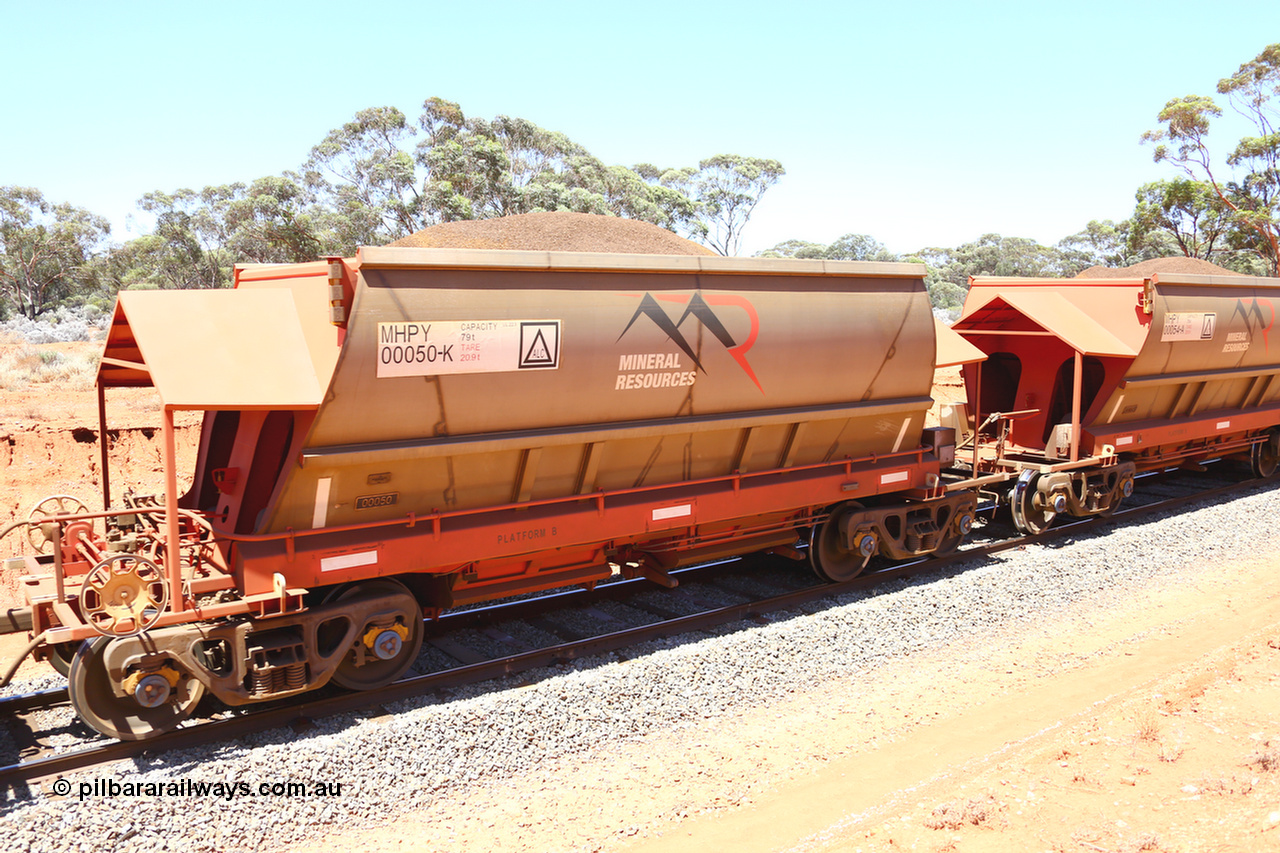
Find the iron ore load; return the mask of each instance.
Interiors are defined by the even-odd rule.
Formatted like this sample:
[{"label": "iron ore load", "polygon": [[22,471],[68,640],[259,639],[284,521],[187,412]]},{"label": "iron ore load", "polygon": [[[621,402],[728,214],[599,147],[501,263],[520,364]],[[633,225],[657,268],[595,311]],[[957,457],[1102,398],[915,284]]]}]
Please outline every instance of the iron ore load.
[{"label": "iron ore load", "polygon": [[[835,581],[855,576],[876,554],[897,560],[956,548],[974,520],[975,492],[947,488],[942,473],[954,457],[954,430],[925,427],[936,356],[935,325],[919,265],[673,256],[386,248],[363,248],[354,259],[239,269],[234,291],[122,291],[98,371],[101,431],[107,433],[103,388],[153,386],[160,397],[166,492],[155,499],[128,493],[113,507],[105,444],[102,513],[61,501],[41,506],[27,525],[40,553],[22,559],[34,652],[68,672],[71,702],[88,725],[112,737],[141,740],[177,726],[207,693],[232,707],[289,697],[332,682],[350,689],[372,689],[398,678],[418,656],[424,619],[456,605],[567,585],[591,585],[619,572],[673,586],[672,568],[760,550],[808,558],[819,575]],[[193,487],[179,496],[173,423],[180,409],[205,412]]]}]

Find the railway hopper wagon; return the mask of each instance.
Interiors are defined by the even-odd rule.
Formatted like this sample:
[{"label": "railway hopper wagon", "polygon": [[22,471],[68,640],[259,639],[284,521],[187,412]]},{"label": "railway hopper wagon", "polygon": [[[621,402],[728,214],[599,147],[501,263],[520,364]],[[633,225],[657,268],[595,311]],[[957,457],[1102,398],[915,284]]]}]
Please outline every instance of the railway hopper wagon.
[{"label": "railway hopper wagon", "polygon": [[[618,571],[674,586],[671,569],[704,560],[768,550],[800,558],[803,536],[815,571],[831,580],[852,577],[876,554],[896,559],[953,549],[973,523],[974,494],[945,488],[939,476],[954,454],[953,430],[924,427],[935,363],[935,325],[919,265],[656,256],[387,248],[363,248],[354,259],[239,269],[234,291],[122,292],[98,371],[101,437],[106,438],[105,388],[153,386],[160,397],[166,493],[153,499],[127,493],[113,506],[104,442],[102,513],[57,498],[37,509],[28,529],[41,554],[23,558],[34,651],[68,670],[72,703],[89,726],[116,738],[143,739],[178,725],[207,692],[233,707],[295,695],[331,682],[354,689],[379,687],[404,673],[422,643],[422,619],[453,606],[554,587],[595,584]],[[192,487],[179,496],[173,415],[186,409],[205,413]]]},{"label": "railway hopper wagon", "polygon": [[964,366],[967,403],[943,410],[943,420],[961,433],[957,455],[963,479],[949,482],[951,488],[1008,489],[1007,497],[1016,525],[1025,533],[1041,533],[1060,514],[1078,517],[1108,513],[1131,491],[1136,473],[1174,466],[1195,467],[1208,458],[1247,458],[1256,477],[1276,474],[1280,434],[1280,337],[1273,328],[1280,299],[1280,280],[1240,276],[1159,275],[1130,279],[1055,279],[973,278],[962,315],[952,328],[987,357]]}]

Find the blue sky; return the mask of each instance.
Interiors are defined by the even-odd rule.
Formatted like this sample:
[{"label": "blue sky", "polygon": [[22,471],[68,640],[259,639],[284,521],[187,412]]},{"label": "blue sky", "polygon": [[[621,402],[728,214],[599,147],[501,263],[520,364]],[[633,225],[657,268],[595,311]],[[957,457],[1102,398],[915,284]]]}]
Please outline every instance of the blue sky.
[{"label": "blue sky", "polygon": [[[50,199],[89,208],[114,222],[114,239],[129,238],[126,221],[144,192],[242,181],[299,167],[313,145],[364,107],[396,105],[413,121],[429,95],[457,101],[470,116],[516,115],[568,135],[607,163],[687,166],[716,153],[736,153],[780,159],[789,174],[765,196],[744,236],[746,254],[794,237],[826,243],[847,232],[870,234],[900,253],[926,246],[954,246],[992,232],[1053,243],[1095,219],[1128,217],[1138,185],[1174,174],[1137,141],[1170,97],[1214,93],[1215,83],[1280,38],[1280,4],[1235,2],[912,3],[598,2],[383,2],[378,4],[237,2],[202,4],[0,0],[0,74],[6,82],[0,148],[0,184],[36,186]],[[1224,123],[1212,133],[1223,158],[1243,129]]]}]

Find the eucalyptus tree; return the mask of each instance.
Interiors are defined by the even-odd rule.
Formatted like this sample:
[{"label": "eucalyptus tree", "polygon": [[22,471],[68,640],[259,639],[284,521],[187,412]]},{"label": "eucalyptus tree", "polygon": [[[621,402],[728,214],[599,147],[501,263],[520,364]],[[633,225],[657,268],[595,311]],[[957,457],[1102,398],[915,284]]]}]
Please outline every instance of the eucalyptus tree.
[{"label": "eucalyptus tree", "polygon": [[645,221],[677,231],[696,219],[697,205],[680,190],[621,165],[607,165],[562,132],[548,130],[527,119],[500,114],[491,120],[466,116],[458,104],[437,97],[425,100],[419,124],[425,135],[416,147],[415,160],[423,170],[425,209],[442,221],[560,210],[620,216]]},{"label": "eucalyptus tree", "polygon": [[705,242],[722,253],[737,252],[742,231],[764,192],[785,173],[778,161],[722,154],[702,161],[697,168],[657,169],[650,165],[608,165],[565,134],[520,117],[501,114],[491,119],[468,116],[459,104],[439,97],[426,98],[415,128],[392,106],[362,111],[315,146],[302,172],[318,210],[324,212],[326,240],[350,251],[360,244],[381,244],[439,222],[558,210],[621,216],[646,221]]},{"label": "eucalyptus tree", "polygon": [[1144,133],[1141,141],[1154,145],[1153,160],[1170,163],[1194,179],[1206,182],[1224,206],[1231,211],[1232,232],[1227,237],[1233,248],[1252,253],[1263,260],[1270,275],[1280,275],[1280,134],[1276,123],[1280,116],[1280,44],[1271,44],[1232,75],[1218,81],[1217,92],[1225,97],[1232,108],[1249,122],[1256,134],[1243,137],[1225,158],[1227,172],[1218,167],[1207,139],[1213,120],[1222,116],[1223,110],[1210,96],[1190,95],[1168,101],[1156,118],[1162,128]]},{"label": "eucalyptus tree", "polygon": [[884,245],[869,235],[853,233],[848,233],[829,244],[825,244],[797,239],[784,241],[767,250],[756,254],[763,257],[889,262],[899,261],[898,256],[888,251]]},{"label": "eucalyptus tree", "polygon": [[736,255],[740,246],[742,232],[765,192],[786,174],[779,161],[731,154],[721,154],[702,160],[691,182],[694,200],[699,206],[702,223],[706,229],[705,239],[709,246],[723,255]]},{"label": "eucalyptus tree", "polygon": [[[240,185],[205,186],[201,191],[184,187],[171,192],[157,190],[146,194],[137,202],[140,208],[154,217],[153,241],[126,244],[146,265],[164,278],[155,283],[185,289],[222,287],[229,284],[233,258],[227,247],[229,234],[224,211]],[[130,278],[130,284],[142,284],[136,272]]]},{"label": "eucalyptus tree", "polygon": [[828,244],[793,238],[778,243],[769,249],[757,253],[758,257],[773,258],[818,259],[824,258],[828,248]]},{"label": "eucalyptus tree", "polygon": [[334,251],[332,234],[327,239],[322,230],[331,217],[315,207],[298,174],[287,173],[251,181],[204,187],[200,191],[185,188],[169,193],[157,191],[144,195],[138,206],[155,217],[154,233],[124,245],[131,257],[137,258],[138,266],[122,275],[122,287],[147,281],[174,288],[210,288],[230,285],[234,263],[279,263],[308,261]]},{"label": "eucalyptus tree", "polygon": [[102,217],[67,203],[56,204],[47,200],[39,190],[27,187],[0,186],[0,295],[6,307],[33,319],[60,300],[94,286],[96,282],[91,263],[110,231],[109,223]]},{"label": "eucalyptus tree", "polygon": [[1210,182],[1181,178],[1168,181],[1155,181],[1143,185],[1135,192],[1136,204],[1132,221],[1135,237],[1165,235],[1174,245],[1178,254],[1218,262],[1229,249],[1228,237],[1233,227],[1234,211],[1223,201]]},{"label": "eucalyptus tree", "polygon": [[403,148],[412,142],[415,133],[402,112],[394,107],[376,107],[359,111],[352,120],[331,131],[312,150],[302,169],[303,180],[311,191],[318,206],[329,214],[328,225],[338,246],[380,245],[407,235],[429,224],[429,216],[425,210],[413,155]]},{"label": "eucalyptus tree", "polygon": [[646,184],[645,195],[635,194],[657,209],[657,215],[647,220],[697,241],[704,241],[709,230],[702,216],[702,207],[693,197],[694,190],[693,181],[699,170],[692,167],[661,168],[643,161],[627,170]]}]

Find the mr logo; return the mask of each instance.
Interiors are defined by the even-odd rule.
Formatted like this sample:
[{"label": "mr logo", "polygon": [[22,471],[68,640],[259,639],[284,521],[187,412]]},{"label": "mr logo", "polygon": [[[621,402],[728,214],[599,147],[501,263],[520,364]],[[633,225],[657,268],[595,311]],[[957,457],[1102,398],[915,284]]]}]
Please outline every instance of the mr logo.
[{"label": "mr logo", "polygon": [[[1237,313],[1244,319],[1246,327],[1251,335],[1256,330],[1262,333],[1264,344],[1264,351],[1269,351],[1268,335],[1275,321],[1275,308],[1270,299],[1264,299],[1260,301],[1254,297],[1248,306],[1242,299],[1238,299],[1233,313],[1232,320]],[[1262,310],[1264,305],[1266,310]]]},{"label": "mr logo", "polygon": [[[703,295],[700,291],[689,296],[674,294],[662,294],[657,298],[646,292],[637,309],[619,337],[619,342],[623,338],[641,316],[647,317],[686,355],[691,359],[699,371],[706,375],[706,370],[679,328],[691,315],[721,343],[759,390],[765,392],[746,357],[747,352],[754,346],[759,332],[759,320],[754,306],[743,296],[716,294]],[[748,336],[742,344],[737,343],[712,308],[713,305],[742,308],[747,314],[750,322]],[[673,322],[658,302],[659,299],[666,302],[673,302],[685,306],[679,320]]]}]

